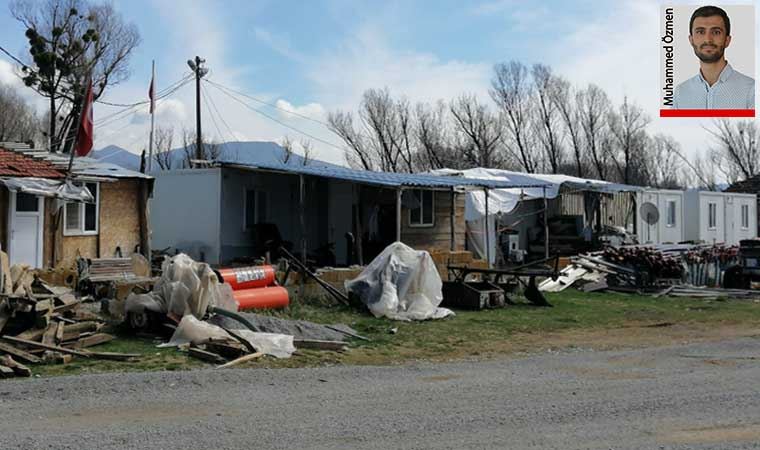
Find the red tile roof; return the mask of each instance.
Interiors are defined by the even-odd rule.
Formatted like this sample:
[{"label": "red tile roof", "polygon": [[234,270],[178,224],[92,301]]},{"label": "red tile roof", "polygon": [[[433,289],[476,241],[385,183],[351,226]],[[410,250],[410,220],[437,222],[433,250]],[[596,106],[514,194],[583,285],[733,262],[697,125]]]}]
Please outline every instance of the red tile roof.
[{"label": "red tile roof", "polygon": [[28,177],[51,178],[65,178],[64,173],[58,170],[48,161],[40,160],[0,147],[0,176],[7,177]]}]

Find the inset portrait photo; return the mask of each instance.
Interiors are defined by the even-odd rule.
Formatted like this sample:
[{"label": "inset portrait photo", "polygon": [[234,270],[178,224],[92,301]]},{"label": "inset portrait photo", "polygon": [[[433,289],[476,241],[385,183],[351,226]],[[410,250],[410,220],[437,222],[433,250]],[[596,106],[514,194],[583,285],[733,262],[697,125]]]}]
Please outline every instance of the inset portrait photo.
[{"label": "inset portrait photo", "polygon": [[661,11],[660,43],[661,53],[661,64],[660,117],[755,117],[755,14],[754,5],[663,5]]}]

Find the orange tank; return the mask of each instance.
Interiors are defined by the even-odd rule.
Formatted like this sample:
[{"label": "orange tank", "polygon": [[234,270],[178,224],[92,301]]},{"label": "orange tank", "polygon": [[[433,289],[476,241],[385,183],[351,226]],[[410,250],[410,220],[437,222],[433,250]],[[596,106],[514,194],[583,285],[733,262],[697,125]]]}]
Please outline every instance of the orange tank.
[{"label": "orange tank", "polygon": [[275,284],[275,270],[273,266],[269,265],[255,266],[236,268],[219,269],[219,272],[225,282],[229,283],[234,291],[255,288],[260,288],[273,285]]},{"label": "orange tank", "polygon": [[233,296],[241,310],[252,309],[276,309],[288,307],[289,302],[288,291],[284,288],[279,286],[273,286],[269,287],[233,291]]}]

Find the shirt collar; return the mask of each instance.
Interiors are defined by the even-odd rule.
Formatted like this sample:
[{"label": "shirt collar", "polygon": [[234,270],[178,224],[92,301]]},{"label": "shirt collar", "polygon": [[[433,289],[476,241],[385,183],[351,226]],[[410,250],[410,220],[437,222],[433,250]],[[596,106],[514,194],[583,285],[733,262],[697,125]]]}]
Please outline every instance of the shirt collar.
[{"label": "shirt collar", "polygon": [[[722,71],[716,83],[724,82],[729,79],[732,74],[733,74],[734,70],[728,62]],[[704,78],[700,70],[698,74],[700,80],[709,87],[709,84]]]}]

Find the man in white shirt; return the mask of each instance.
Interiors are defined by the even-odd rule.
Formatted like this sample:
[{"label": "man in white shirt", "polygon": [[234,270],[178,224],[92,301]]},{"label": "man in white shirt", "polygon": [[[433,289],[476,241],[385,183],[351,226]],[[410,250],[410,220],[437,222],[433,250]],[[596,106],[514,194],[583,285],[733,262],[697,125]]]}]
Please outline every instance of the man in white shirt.
[{"label": "man in white shirt", "polygon": [[673,109],[755,109],[755,86],[754,79],[738,72],[725,60],[724,53],[731,41],[730,20],[724,9],[713,6],[703,6],[694,11],[691,17],[689,41],[700,61],[700,72],[695,76],[683,82],[675,88]]}]

